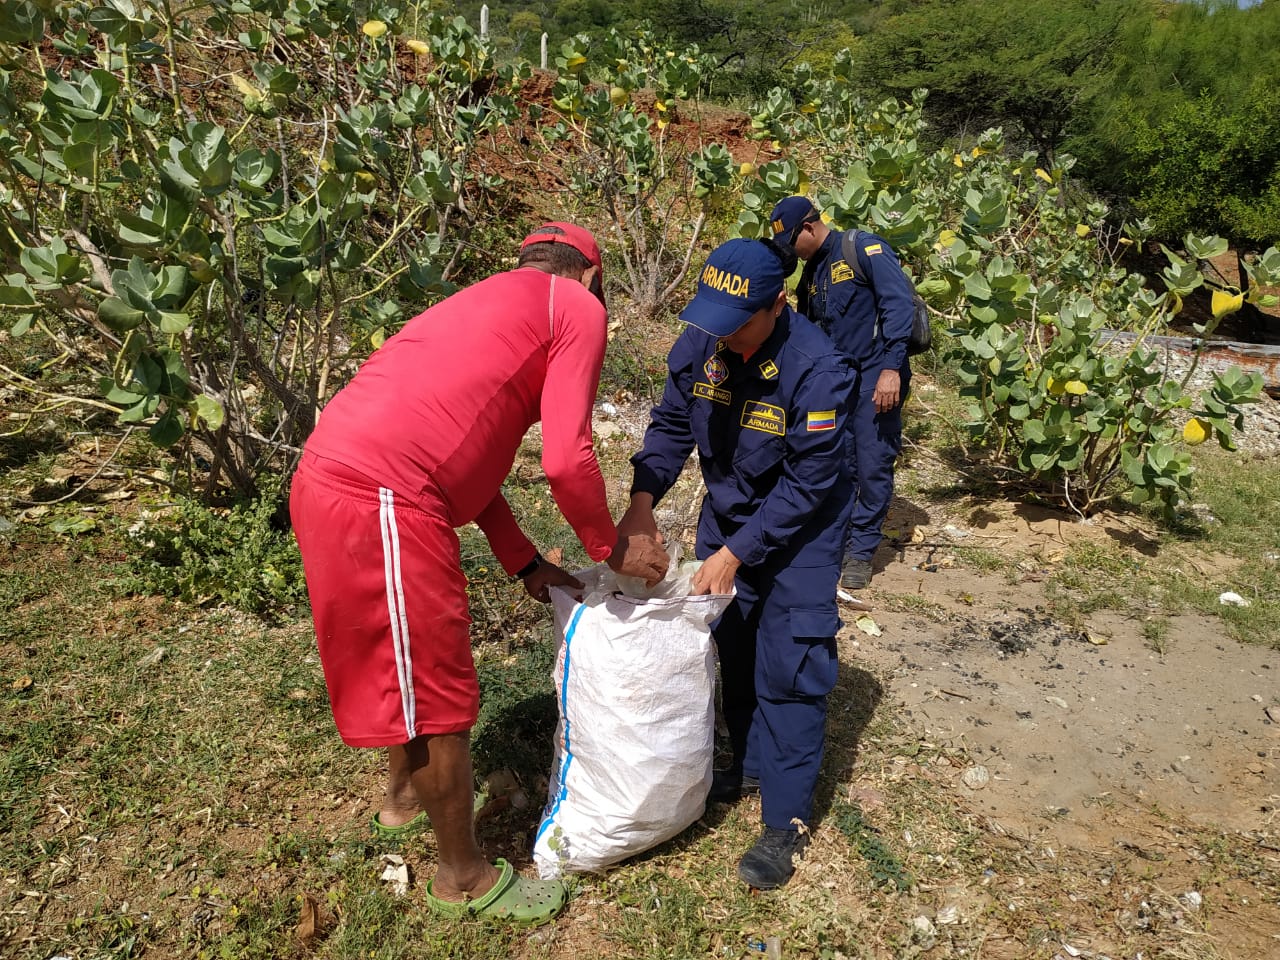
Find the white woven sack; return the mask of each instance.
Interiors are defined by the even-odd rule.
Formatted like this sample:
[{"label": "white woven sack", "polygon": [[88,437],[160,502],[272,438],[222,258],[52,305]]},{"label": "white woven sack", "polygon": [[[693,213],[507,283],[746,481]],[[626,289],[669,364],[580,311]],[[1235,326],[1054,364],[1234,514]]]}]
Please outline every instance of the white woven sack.
[{"label": "white woven sack", "polygon": [[680,579],[682,595],[641,599],[611,592],[618,584],[606,566],[575,574],[589,586],[583,603],[558,588],[551,591],[554,615],[560,638],[553,675],[560,711],[548,799],[535,842],[534,859],[541,877],[552,878],[567,872],[598,872],[675,836],[702,816],[711,781],[714,726],[714,652],[708,626],[729,604],[731,596],[687,596],[690,565],[672,564],[672,580]]}]

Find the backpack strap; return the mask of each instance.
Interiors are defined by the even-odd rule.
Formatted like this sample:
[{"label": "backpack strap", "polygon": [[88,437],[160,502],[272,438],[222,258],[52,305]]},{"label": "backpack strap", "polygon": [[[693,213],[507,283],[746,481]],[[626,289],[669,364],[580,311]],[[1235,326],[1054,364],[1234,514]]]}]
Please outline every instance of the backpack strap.
[{"label": "backpack strap", "polygon": [[859,242],[862,232],[856,227],[843,232],[841,239],[841,249],[842,257],[854,271],[856,276],[860,274],[860,278],[865,283],[870,284],[870,270],[864,258],[865,254]]}]

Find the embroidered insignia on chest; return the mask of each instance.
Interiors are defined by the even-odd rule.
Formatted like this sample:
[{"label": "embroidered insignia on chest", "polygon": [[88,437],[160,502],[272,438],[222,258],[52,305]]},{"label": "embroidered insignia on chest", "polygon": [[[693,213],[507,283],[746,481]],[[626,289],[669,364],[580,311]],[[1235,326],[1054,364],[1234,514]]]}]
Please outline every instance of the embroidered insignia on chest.
[{"label": "embroidered insignia on chest", "polygon": [[827,411],[812,411],[807,414],[807,432],[814,432],[832,430],[836,428],[836,414],[835,410],[829,410]]},{"label": "embroidered insignia on chest", "polygon": [[853,279],[855,275],[851,266],[845,261],[841,260],[833,264],[831,270],[831,283],[834,284],[844,282]]},{"label": "embroidered insignia on chest", "polygon": [[723,389],[718,389],[707,383],[699,382],[695,382],[693,386],[693,396],[703,398],[724,405],[730,405],[732,396],[731,391]]},{"label": "embroidered insignia on chest", "polygon": [[756,401],[747,401],[743,407],[740,425],[745,428],[780,436],[785,436],[785,412],[781,407]]},{"label": "embroidered insignia on chest", "polygon": [[773,360],[769,360],[759,365],[760,374],[764,379],[769,380],[776,378],[779,373],[778,368]]},{"label": "embroidered insignia on chest", "polygon": [[877,243],[878,244],[872,244],[864,247],[864,251],[868,256],[882,254],[882,245]]},{"label": "embroidered insignia on chest", "polygon": [[728,368],[724,361],[717,355],[713,355],[704,363],[704,371],[708,379],[712,385],[718,385],[724,382],[728,376]]}]

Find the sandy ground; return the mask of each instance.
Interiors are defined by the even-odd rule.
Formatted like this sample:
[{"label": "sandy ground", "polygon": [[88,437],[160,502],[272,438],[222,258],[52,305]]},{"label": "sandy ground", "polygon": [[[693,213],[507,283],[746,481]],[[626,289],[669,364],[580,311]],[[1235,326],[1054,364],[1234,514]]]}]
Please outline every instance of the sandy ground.
[{"label": "sandy ground", "polygon": [[[925,572],[895,558],[879,573],[865,598],[874,606],[879,592],[925,596],[942,607],[939,617],[871,610],[883,636],[871,638],[852,626],[841,638],[847,661],[888,679],[885,696],[898,703],[921,735],[938,744],[963,748],[972,764],[955,772],[962,801],[990,816],[1026,827],[1053,824],[1054,832],[1075,843],[1108,844],[1116,840],[1117,808],[1169,810],[1203,823],[1246,832],[1274,827],[1280,800],[1280,722],[1280,657],[1272,650],[1222,639],[1219,626],[1203,617],[1174,618],[1162,654],[1149,647],[1139,621],[1105,613],[1087,619],[1084,629],[1066,629],[1045,615],[1040,582],[1012,583],[957,567]],[[850,608],[846,622],[859,616]]]}]

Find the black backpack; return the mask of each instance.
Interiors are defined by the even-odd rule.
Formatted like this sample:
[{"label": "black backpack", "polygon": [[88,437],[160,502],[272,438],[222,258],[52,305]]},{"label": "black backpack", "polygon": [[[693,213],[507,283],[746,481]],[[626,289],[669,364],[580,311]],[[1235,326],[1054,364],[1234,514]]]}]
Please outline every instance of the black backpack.
[{"label": "black backpack", "polygon": [[[931,328],[927,304],[915,289],[909,276],[905,277],[912,291],[913,309],[912,328],[907,341],[906,350],[908,356],[913,356],[928,351],[932,344]],[[870,271],[864,260],[865,254],[859,242],[860,230],[854,228],[844,232],[841,239],[841,250],[843,258],[857,274],[861,272],[862,279],[869,284]],[[877,316],[875,336],[879,338],[879,317]]]}]

